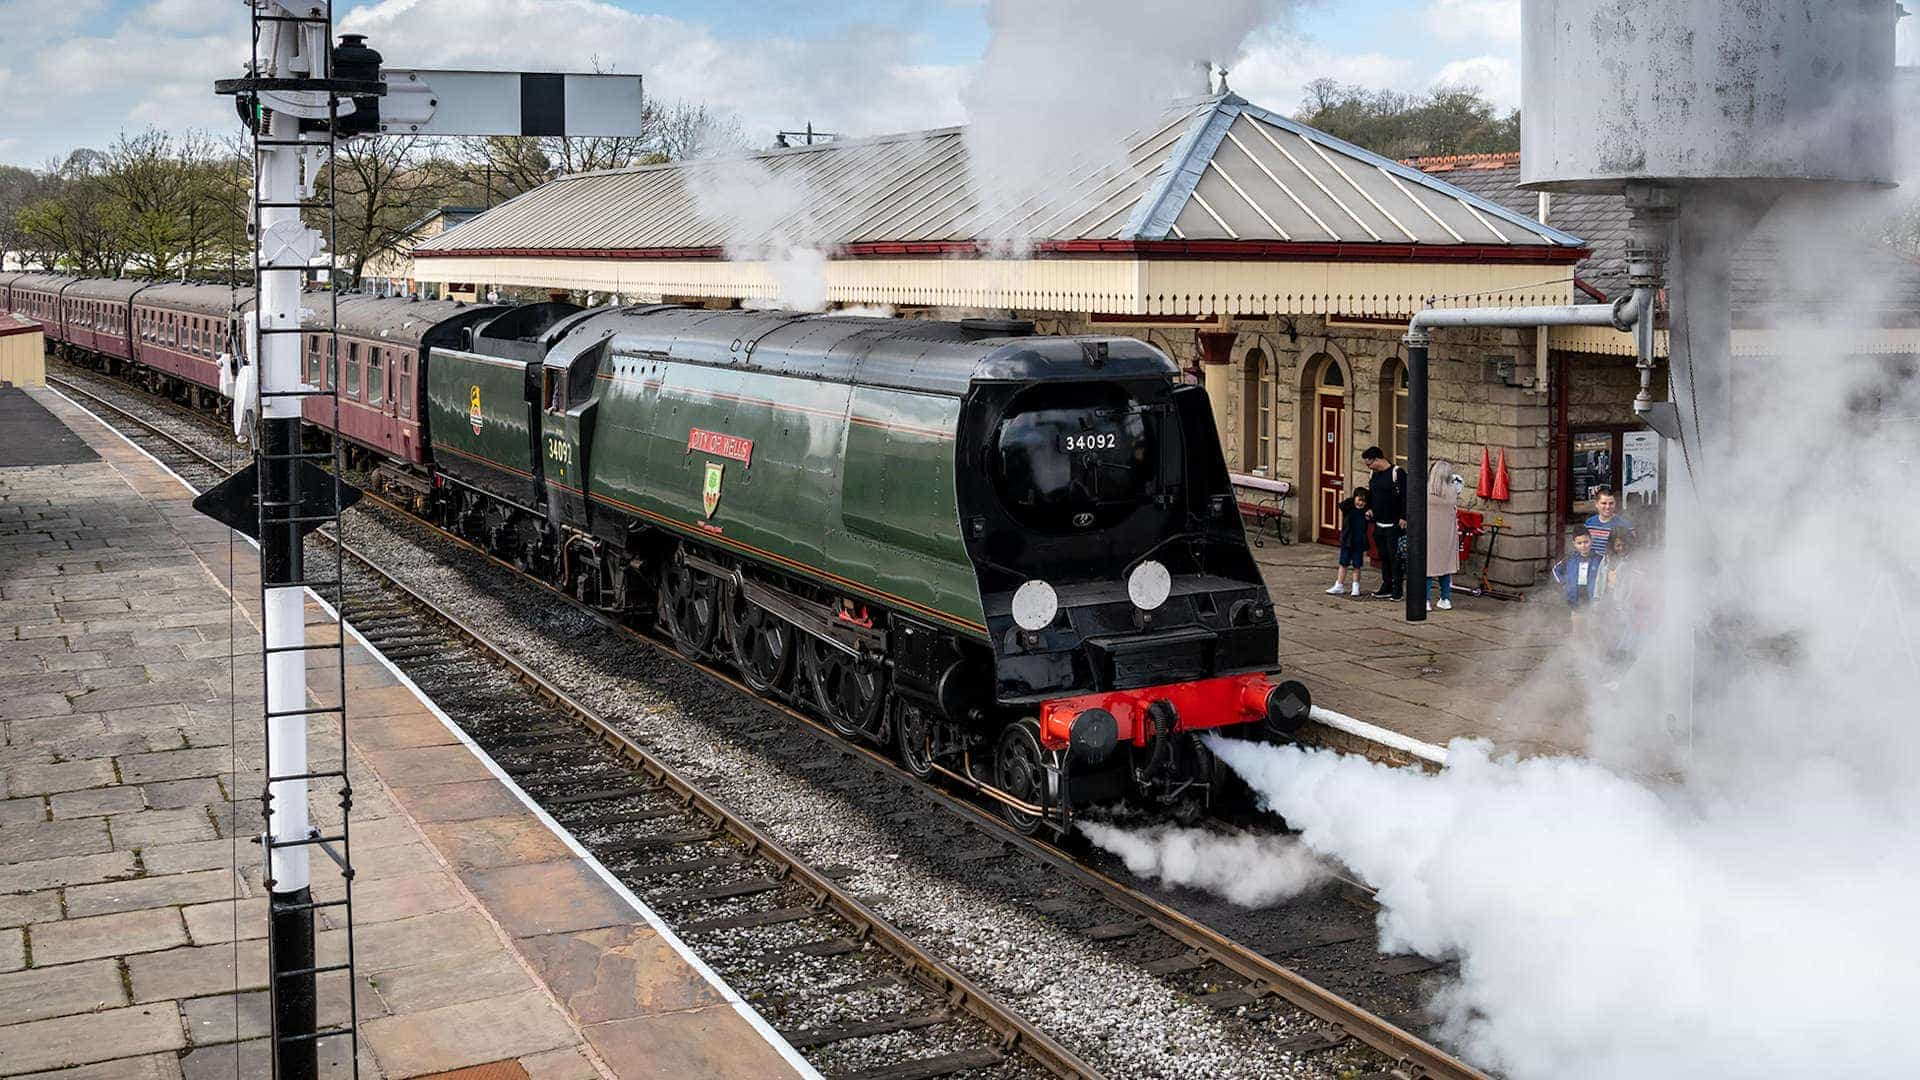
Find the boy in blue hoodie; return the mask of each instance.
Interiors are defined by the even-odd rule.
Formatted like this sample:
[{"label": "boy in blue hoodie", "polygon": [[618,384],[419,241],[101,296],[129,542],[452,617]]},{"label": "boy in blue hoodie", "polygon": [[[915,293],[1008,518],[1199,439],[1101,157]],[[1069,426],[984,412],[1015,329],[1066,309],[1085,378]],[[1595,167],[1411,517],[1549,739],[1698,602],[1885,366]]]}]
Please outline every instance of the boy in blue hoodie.
[{"label": "boy in blue hoodie", "polygon": [[1553,567],[1552,574],[1555,581],[1560,585],[1569,606],[1577,614],[1605,593],[1610,573],[1604,556],[1595,550],[1593,538],[1585,526],[1575,528],[1573,536],[1574,551]]}]

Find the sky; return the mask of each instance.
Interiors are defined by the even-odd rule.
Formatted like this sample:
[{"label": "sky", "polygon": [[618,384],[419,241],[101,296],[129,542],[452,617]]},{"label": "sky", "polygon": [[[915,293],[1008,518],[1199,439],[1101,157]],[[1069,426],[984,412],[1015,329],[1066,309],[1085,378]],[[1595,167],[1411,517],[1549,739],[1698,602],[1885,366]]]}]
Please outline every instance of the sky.
[{"label": "sky", "polygon": [[[336,30],[365,33],[393,66],[612,71],[644,75],[648,94],[657,98],[699,101],[737,116],[750,142],[764,145],[778,129],[806,125],[854,136],[964,123],[961,92],[989,43],[988,5],[982,0],[599,0],[335,0]],[[247,54],[245,8],[235,0],[0,0],[0,26],[32,30],[0,36],[0,163],[39,166],[78,147],[109,145],[117,134],[147,128],[237,130],[231,105],[211,94],[212,80],[234,74]],[[1323,76],[1379,87],[1421,91],[1439,81],[1475,83],[1503,106],[1517,105],[1519,0],[1269,0],[1269,15],[1236,57],[1224,58],[1233,90],[1265,106],[1292,112],[1307,81]],[[1101,0],[1008,0],[1017,3],[1070,3],[1098,18]],[[1197,20],[1221,0],[1183,0]]]}]

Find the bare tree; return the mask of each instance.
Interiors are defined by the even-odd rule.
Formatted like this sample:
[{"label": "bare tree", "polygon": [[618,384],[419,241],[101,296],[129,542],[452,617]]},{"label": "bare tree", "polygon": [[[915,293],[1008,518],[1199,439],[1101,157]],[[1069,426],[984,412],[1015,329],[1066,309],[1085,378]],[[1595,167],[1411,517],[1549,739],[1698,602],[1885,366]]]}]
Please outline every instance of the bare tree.
[{"label": "bare tree", "polygon": [[[368,260],[381,251],[406,246],[420,220],[444,204],[455,189],[455,177],[446,164],[430,155],[431,143],[416,137],[382,137],[352,140],[339,145],[332,168],[323,174],[322,183],[332,183],[337,217],[336,257],[351,279],[357,282]],[[323,220],[312,224],[324,229]]]},{"label": "bare tree", "polygon": [[646,100],[642,106],[639,135],[615,137],[493,137],[462,140],[462,179],[473,200],[489,206],[537,187],[560,175],[665,163],[720,149],[744,148],[745,140],[737,120],[699,103]]}]

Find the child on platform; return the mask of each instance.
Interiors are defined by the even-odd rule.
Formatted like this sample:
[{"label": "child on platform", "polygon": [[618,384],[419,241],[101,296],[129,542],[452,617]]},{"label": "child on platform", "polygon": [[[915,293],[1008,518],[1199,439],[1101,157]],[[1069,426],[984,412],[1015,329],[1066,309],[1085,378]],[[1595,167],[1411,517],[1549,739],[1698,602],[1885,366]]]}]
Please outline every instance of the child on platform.
[{"label": "child on platform", "polygon": [[1552,568],[1553,579],[1560,585],[1569,606],[1576,615],[1583,614],[1593,601],[1606,594],[1609,572],[1605,556],[1596,551],[1593,538],[1586,527],[1575,528],[1573,536],[1574,551]]},{"label": "child on platform", "polygon": [[1367,513],[1369,494],[1365,488],[1359,488],[1338,505],[1342,522],[1338,568],[1335,582],[1326,592],[1333,595],[1342,594],[1351,574],[1350,596],[1361,596],[1360,572],[1365,563],[1369,548],[1368,537],[1369,524]]}]

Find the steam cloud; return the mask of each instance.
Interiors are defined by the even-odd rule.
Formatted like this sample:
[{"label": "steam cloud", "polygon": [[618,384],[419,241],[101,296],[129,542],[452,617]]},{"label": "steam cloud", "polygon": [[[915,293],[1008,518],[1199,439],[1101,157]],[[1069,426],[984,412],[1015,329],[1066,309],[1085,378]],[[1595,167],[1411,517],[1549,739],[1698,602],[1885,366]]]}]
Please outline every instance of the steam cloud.
[{"label": "steam cloud", "polygon": [[[1435,1003],[1445,1036],[1474,1061],[1518,1080],[1540,1078],[1893,1076],[1907,1073],[1920,1050],[1920,952],[1912,928],[1920,903],[1920,606],[1920,550],[1904,539],[1920,531],[1920,506],[1905,481],[1920,456],[1920,392],[1911,363],[1874,356],[1862,340],[1895,297],[1887,283],[1914,275],[1877,244],[1889,208],[1877,197],[1783,199],[1746,250],[1786,342],[1772,357],[1735,357],[1733,453],[1690,460],[1670,447],[1665,580],[1646,573],[1636,587],[1665,607],[1659,630],[1624,671],[1589,646],[1567,644],[1559,670],[1583,671],[1589,729],[1584,756],[1498,757],[1484,741],[1455,741],[1446,770],[1434,776],[1319,751],[1215,740],[1216,750],[1314,850],[1336,858],[1377,889],[1384,946],[1460,961],[1459,981]],[[1898,540],[1860,550],[1867,534]]]},{"label": "steam cloud", "polygon": [[1121,857],[1132,874],[1173,884],[1208,890],[1244,907],[1263,907],[1297,896],[1324,883],[1331,875],[1325,862],[1292,837],[1243,833],[1223,833],[1165,825],[1140,832],[1083,820],[1078,827],[1094,844]]},{"label": "steam cloud", "polygon": [[741,155],[736,147],[729,153],[705,155],[682,170],[683,180],[701,216],[726,228],[725,254],[730,261],[765,263],[774,288],[767,294],[745,298],[748,307],[780,307],[803,311],[821,311],[827,304],[826,266],[831,252],[826,227],[813,215],[816,208],[826,204],[789,157],[760,158]]},{"label": "steam cloud", "polygon": [[1159,0],[1104,0],[1096,5],[1066,0],[991,0],[987,18],[992,35],[985,56],[961,96],[968,120],[966,139],[975,207],[975,234],[1015,255],[1023,254],[1039,221],[1028,221],[1027,212],[1061,185],[1070,171],[1125,164],[1126,135],[1161,114],[1176,99],[1204,94],[1203,64],[1229,64],[1252,33],[1283,11],[1279,0],[1205,0],[1193,7]]}]

